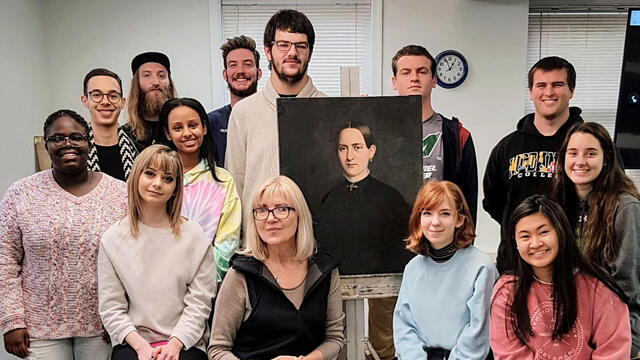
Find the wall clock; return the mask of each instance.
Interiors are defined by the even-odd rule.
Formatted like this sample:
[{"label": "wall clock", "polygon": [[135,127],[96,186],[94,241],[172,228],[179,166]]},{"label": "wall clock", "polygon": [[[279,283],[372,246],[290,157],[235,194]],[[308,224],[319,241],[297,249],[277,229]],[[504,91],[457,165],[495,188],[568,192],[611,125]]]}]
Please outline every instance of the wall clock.
[{"label": "wall clock", "polygon": [[463,83],[468,73],[468,64],[464,56],[460,53],[454,50],[445,50],[436,56],[436,68],[437,84],[444,88],[455,88]]}]

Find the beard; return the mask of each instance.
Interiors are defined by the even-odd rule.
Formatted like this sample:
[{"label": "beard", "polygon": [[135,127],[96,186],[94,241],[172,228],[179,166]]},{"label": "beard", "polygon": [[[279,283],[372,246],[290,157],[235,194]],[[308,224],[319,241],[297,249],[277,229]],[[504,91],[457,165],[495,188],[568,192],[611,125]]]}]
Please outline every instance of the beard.
[{"label": "beard", "polygon": [[173,98],[173,96],[169,89],[170,88],[159,88],[161,92],[156,92],[152,90],[144,93],[140,98],[138,108],[140,113],[145,119],[150,118],[157,117],[159,114],[163,104],[168,100]]},{"label": "beard", "polygon": [[[302,65],[297,73],[292,75],[288,75],[280,71],[276,65],[274,65],[272,61],[270,63],[271,69],[277,76],[281,81],[285,82],[289,85],[293,85],[296,84],[303,79],[306,74],[308,66],[308,62],[302,63],[296,56],[295,60],[299,61]],[[284,64],[281,65],[284,67]]]},{"label": "beard", "polygon": [[243,98],[251,95],[257,92],[258,81],[256,77],[251,83],[251,84],[247,89],[243,90],[239,90],[233,87],[229,81],[227,79],[228,88],[230,92],[231,93],[236,96]]}]

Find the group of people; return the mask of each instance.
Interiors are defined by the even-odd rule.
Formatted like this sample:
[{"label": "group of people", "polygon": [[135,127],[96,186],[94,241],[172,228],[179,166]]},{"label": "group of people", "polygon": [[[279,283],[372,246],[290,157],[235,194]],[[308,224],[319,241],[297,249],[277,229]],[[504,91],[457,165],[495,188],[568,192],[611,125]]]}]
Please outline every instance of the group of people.
[{"label": "group of people", "polygon": [[[271,75],[264,88],[256,91],[261,72],[255,41],[243,35],[230,39],[221,47],[231,103],[208,114],[197,99],[178,98],[167,55],[152,51],[134,57],[129,97],[123,97],[121,77],[107,69],[94,69],[85,76],[81,101],[91,115],[90,125],[73,110],[58,110],[46,118],[43,131],[52,168],[14,182],[0,202],[0,324],[6,350],[15,356],[42,359],[336,359],[345,342],[339,268],[349,273],[349,257],[338,258],[324,247],[332,241],[349,250],[341,229],[356,228],[374,244],[390,244],[369,249],[352,248],[353,256],[362,251],[372,261],[383,261],[393,250],[416,254],[406,265],[398,298],[370,302],[370,334],[382,359],[487,359],[623,359],[640,357],[640,194],[624,170],[608,132],[600,125],[581,120],[580,109],[568,107],[575,88],[575,69],[566,60],[555,57],[541,59],[529,72],[529,91],[536,112],[521,119],[516,131],[502,139],[491,153],[484,178],[483,208],[502,226],[497,265],[474,245],[478,187],[476,157],[472,136],[456,118],[449,119],[433,110],[430,93],[436,87],[435,60],[424,47],[409,44],[392,58],[393,88],[401,95],[422,96],[423,173],[425,182],[410,208],[399,193],[371,176],[367,165],[376,152],[369,127],[351,122],[338,133],[336,155],[343,166],[345,183],[338,185],[323,198],[324,211],[344,211],[347,200],[356,216],[345,216],[342,223],[327,224],[309,209],[302,192],[293,180],[280,174],[276,101],[281,97],[323,97],[306,72],[316,42],[313,26],[303,13],[282,9],[268,21],[263,40]],[[378,196],[397,204],[378,219],[359,212]],[[406,233],[383,231],[390,218],[405,223]],[[119,127],[118,116],[126,106],[127,123]]]}]

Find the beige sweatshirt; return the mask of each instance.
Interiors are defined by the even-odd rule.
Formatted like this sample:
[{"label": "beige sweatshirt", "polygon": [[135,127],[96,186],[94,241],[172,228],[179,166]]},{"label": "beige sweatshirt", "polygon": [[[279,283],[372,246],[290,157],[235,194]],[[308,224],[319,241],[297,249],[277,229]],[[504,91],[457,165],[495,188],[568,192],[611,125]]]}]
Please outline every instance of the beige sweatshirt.
[{"label": "beige sweatshirt", "polygon": [[98,259],[99,312],[105,328],[110,335],[113,346],[123,343],[126,335],[136,330],[148,342],[164,341],[176,336],[187,349],[195,346],[205,352],[209,329],[207,323],[216,289],[216,269],[211,243],[198,224],[192,220],[182,223],[180,237],[175,237],[170,228],[158,229],[139,223],[140,235],[134,239],[130,232],[128,216],[107,229],[102,239]]}]

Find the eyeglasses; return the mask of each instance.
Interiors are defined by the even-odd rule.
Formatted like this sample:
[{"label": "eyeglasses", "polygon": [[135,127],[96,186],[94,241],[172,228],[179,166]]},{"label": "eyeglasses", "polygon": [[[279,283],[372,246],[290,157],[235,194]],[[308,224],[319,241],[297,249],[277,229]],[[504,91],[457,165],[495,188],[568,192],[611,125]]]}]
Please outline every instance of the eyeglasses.
[{"label": "eyeglasses", "polygon": [[87,94],[88,96],[93,102],[98,103],[102,102],[104,98],[104,96],[107,96],[108,101],[114,104],[118,103],[122,98],[122,94],[119,93],[115,91],[111,91],[111,92],[105,94],[103,93],[99,90],[92,90]]},{"label": "eyeglasses", "polygon": [[288,52],[292,45],[294,45],[297,51],[301,52],[305,52],[309,50],[309,46],[308,42],[304,41],[300,42],[293,42],[282,40],[276,40],[278,41],[274,41],[271,43],[272,47],[275,43],[277,49],[282,52]]},{"label": "eyeglasses", "polygon": [[264,208],[266,207],[257,208],[253,209],[253,215],[255,220],[259,221],[263,221],[267,219],[271,212],[275,218],[281,220],[286,219],[289,215],[292,210],[295,211],[295,208],[290,207],[286,206],[279,206],[272,209]]},{"label": "eyeglasses", "polygon": [[57,147],[63,146],[66,142],[68,140],[72,146],[81,146],[85,142],[89,140],[89,136],[78,133],[74,133],[68,136],[58,135],[54,135],[45,138],[45,141]]}]

